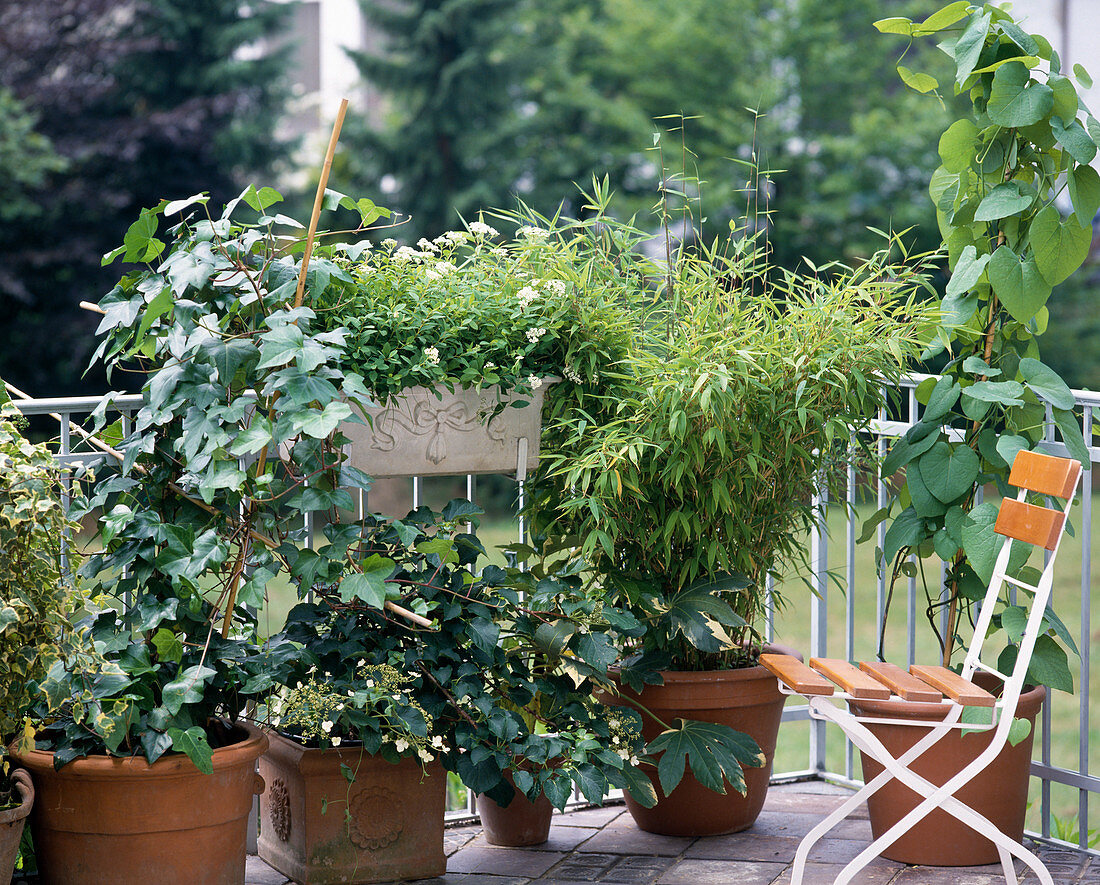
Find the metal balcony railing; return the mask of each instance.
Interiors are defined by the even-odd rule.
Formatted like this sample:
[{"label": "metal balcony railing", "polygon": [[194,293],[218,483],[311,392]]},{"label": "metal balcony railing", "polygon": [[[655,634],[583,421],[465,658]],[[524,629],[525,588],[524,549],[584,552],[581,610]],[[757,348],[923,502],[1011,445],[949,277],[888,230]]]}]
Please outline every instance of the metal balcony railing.
[{"label": "metal balcony railing", "polygon": [[[1091,669],[1092,471],[1100,456],[1100,447],[1093,446],[1093,412],[1100,407],[1100,393],[1074,390],[1075,410],[1091,462],[1085,466],[1083,500],[1074,525],[1079,552],[1076,563],[1066,550],[1060,562],[1055,607],[1069,624],[1071,613],[1078,616],[1077,641],[1081,653],[1073,695],[1050,693],[1041,715],[1031,775],[1040,782],[1029,821],[1040,838],[1080,849],[1089,849],[1090,817],[1100,827],[1100,801],[1093,802],[1092,794],[1100,792],[1100,775],[1092,775],[1091,754],[1100,748],[1100,736],[1093,742],[1092,728],[1100,729],[1100,716],[1090,717]],[[862,509],[883,506],[889,491],[881,477],[871,482],[873,501],[861,502],[859,493],[867,488],[866,479],[849,471],[846,501],[836,508],[822,497],[819,502],[828,516],[808,538],[810,570],[806,579],[813,589],[807,626],[804,606],[786,613],[770,610],[766,628],[769,641],[774,635],[814,655],[866,659],[874,656],[887,595],[886,581],[875,570],[871,548],[884,545],[885,524],[878,527],[876,540],[857,546]],[[781,748],[787,744],[787,758],[804,758],[806,765],[775,773],[775,779],[815,777],[854,784],[858,776],[853,749],[835,732],[826,733],[823,723],[809,721],[805,706],[787,706],[783,721],[804,724],[780,731]],[[18,400],[14,404],[27,416],[51,415],[59,423],[55,457],[65,467],[105,457],[81,441],[80,429],[95,410],[104,408],[101,396]],[[913,662],[922,643],[918,582],[914,576],[895,592],[892,635],[904,648],[892,648],[891,660]],[[874,442],[883,456],[891,439],[903,433],[920,418],[914,389],[927,375],[911,375],[901,383],[902,415],[882,413],[869,429]],[[132,415],[142,404],[141,395],[112,396],[106,410],[121,417],[124,433]],[[1045,449],[1056,454],[1069,454],[1057,438],[1048,408]],[[421,501],[422,488],[420,478],[411,478],[414,506]],[[466,487],[469,498],[476,497],[476,477],[468,476]],[[456,814],[472,813],[472,797],[465,808],[453,809]],[[790,752],[791,735],[803,745]],[[1066,589],[1078,587],[1079,595],[1074,599]],[[523,527],[517,518],[517,535],[522,538]],[[937,576],[942,591],[943,567]],[[517,494],[522,507],[522,483]]]}]

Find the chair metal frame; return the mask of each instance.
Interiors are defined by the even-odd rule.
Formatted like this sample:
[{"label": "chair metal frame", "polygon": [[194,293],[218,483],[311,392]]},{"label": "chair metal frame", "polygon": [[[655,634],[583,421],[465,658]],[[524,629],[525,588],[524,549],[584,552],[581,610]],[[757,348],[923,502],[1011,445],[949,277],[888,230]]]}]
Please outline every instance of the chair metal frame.
[{"label": "chair metal frame", "polygon": [[[816,693],[784,682],[784,674],[775,668],[783,694],[806,696],[810,717],[836,723],[857,748],[882,764],[884,769],[808,832],[797,849],[790,885],[801,885],[812,846],[889,781],[900,781],[924,799],[842,868],[834,885],[848,885],[856,874],[914,825],[938,807],[996,844],[1007,885],[1017,885],[1014,856],[1030,867],[1043,885],[1053,885],[1052,877],[1036,854],[999,830],[993,823],[953,795],[994,760],[1007,741],[1052,590],[1054,565],[1071,506],[1080,482],[1081,466],[1078,462],[1033,452],[1018,453],[1008,482],[1020,489],[1016,499],[1004,498],[995,531],[1007,537],[1000,551],[975,624],[973,640],[965,656],[961,676],[969,681],[978,670],[989,673],[1004,683],[989,725],[976,725],[960,721],[966,705],[946,696],[940,702],[947,709],[944,719],[933,723],[854,714],[846,702],[859,699],[847,692]],[[980,658],[1000,596],[1007,584],[1034,593],[1013,671],[1006,675],[982,662]],[[974,731],[994,731],[988,746],[973,760],[939,787],[907,767],[953,730],[964,728]],[[1049,553],[1037,585],[1031,585],[1006,575],[1014,539],[1047,549]],[[927,729],[927,733],[896,759],[868,729],[866,723],[881,723]],[[1024,504],[1029,491],[1065,500],[1065,508],[1052,519],[1050,510]],[[1037,529],[1028,521],[1022,533],[1032,535],[1024,540],[1011,533],[1017,523],[1037,515],[1050,523]],[[1048,530],[1046,542],[1034,540]],[[1038,481],[1028,481],[1038,471]],[[1015,514],[1001,523],[1006,513]],[[901,701],[893,694],[890,701]]]}]

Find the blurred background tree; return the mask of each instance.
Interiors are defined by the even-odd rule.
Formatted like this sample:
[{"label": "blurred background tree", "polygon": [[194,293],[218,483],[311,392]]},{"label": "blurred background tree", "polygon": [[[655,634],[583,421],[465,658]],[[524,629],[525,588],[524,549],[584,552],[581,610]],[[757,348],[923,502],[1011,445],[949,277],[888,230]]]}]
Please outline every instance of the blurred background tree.
[{"label": "blurred background tree", "polygon": [[[118,275],[116,268],[100,269],[100,257],[118,243],[142,206],[208,189],[218,201],[238,192],[242,179],[268,174],[289,152],[273,135],[284,99],[287,52],[249,53],[242,51],[281,30],[289,7],[266,0],[244,4],[207,0],[9,0],[0,6],[0,90],[33,114],[34,130],[24,129],[24,152],[31,164],[21,170],[21,201],[34,207],[15,218],[0,216],[0,374],[36,395],[104,391],[103,378],[82,379],[97,320],[77,307],[79,300],[96,300]],[[42,163],[44,145],[51,143],[58,159]]]}]

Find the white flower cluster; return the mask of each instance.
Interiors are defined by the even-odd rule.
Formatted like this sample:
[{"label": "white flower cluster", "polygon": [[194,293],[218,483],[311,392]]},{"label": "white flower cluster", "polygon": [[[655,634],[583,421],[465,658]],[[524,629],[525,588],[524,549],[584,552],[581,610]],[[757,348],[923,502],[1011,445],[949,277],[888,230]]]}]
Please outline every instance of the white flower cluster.
[{"label": "white flower cluster", "polygon": [[527,330],[526,337],[531,344],[535,344],[545,335],[547,330],[543,327],[536,327]]},{"label": "white flower cluster", "polygon": [[404,264],[412,262],[419,262],[425,257],[425,253],[419,251],[407,246],[401,246],[394,251],[391,260],[394,264]]},{"label": "white flower cluster", "polygon": [[523,226],[518,229],[517,235],[525,239],[532,240],[546,240],[549,236],[549,231],[535,226]]},{"label": "white flower cluster", "polygon": [[542,378],[534,374],[529,374],[527,380],[529,385],[531,386],[532,390],[538,390],[543,384]]},{"label": "white flower cluster", "polygon": [[417,245],[424,253],[434,253],[439,251],[439,246],[435,243],[423,237],[418,240]]},{"label": "white flower cluster", "polygon": [[582,384],[584,380],[580,373],[574,368],[568,365],[563,368],[563,374],[567,380],[578,385]]},{"label": "white flower cluster", "polygon": [[424,278],[429,281],[434,281],[453,274],[457,271],[456,266],[450,262],[446,261],[437,261],[434,266],[425,270],[424,274]]},{"label": "white flower cluster", "polygon": [[382,241],[381,245],[387,249],[393,249],[397,245],[397,241],[392,238],[387,238]]},{"label": "white flower cluster", "polygon": [[524,309],[528,308],[532,302],[538,298],[538,294],[537,290],[530,286],[525,286],[518,291],[516,296],[521,305]]},{"label": "white flower cluster", "polygon": [[433,346],[428,346],[424,351],[425,360],[430,365],[437,365],[440,361],[440,354],[438,349]]},{"label": "white flower cluster", "polygon": [[549,291],[550,294],[557,297],[561,297],[565,295],[567,288],[566,284],[564,281],[556,279],[545,280],[544,285],[545,290]]},{"label": "white flower cluster", "polygon": [[466,231],[447,231],[434,239],[434,243],[443,248],[453,248],[468,240],[472,235]]},{"label": "white flower cluster", "polygon": [[498,231],[489,225],[480,221],[476,221],[469,224],[469,232],[478,238],[483,238],[494,237],[498,235]]}]

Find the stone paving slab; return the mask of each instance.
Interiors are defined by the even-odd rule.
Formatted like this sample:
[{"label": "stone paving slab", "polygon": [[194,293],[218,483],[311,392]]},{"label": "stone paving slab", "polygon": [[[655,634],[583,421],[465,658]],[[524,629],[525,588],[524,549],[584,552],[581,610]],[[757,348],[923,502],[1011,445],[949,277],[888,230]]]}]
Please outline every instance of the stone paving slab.
[{"label": "stone paving slab", "polygon": [[[773,786],[757,825],[741,833],[697,839],[654,835],[639,830],[621,804],[555,815],[550,841],[541,847],[510,849],[488,845],[477,825],[446,830],[445,847],[448,857],[447,875],[422,881],[418,885],[677,885],[790,885],[791,865],[800,838],[851,794],[846,789],[818,782]],[[878,858],[856,876],[854,885],[1003,885],[1004,878],[998,865],[961,868],[908,867]],[[871,836],[864,809],[842,823],[812,851],[802,885],[832,885],[843,866],[865,848]],[[1048,866],[1056,885],[1100,885],[1100,860],[1061,848],[1029,844]],[[249,858],[245,885],[292,885],[287,879],[253,856]],[[1020,862],[1017,867],[1021,885],[1036,885],[1035,876]]]}]

